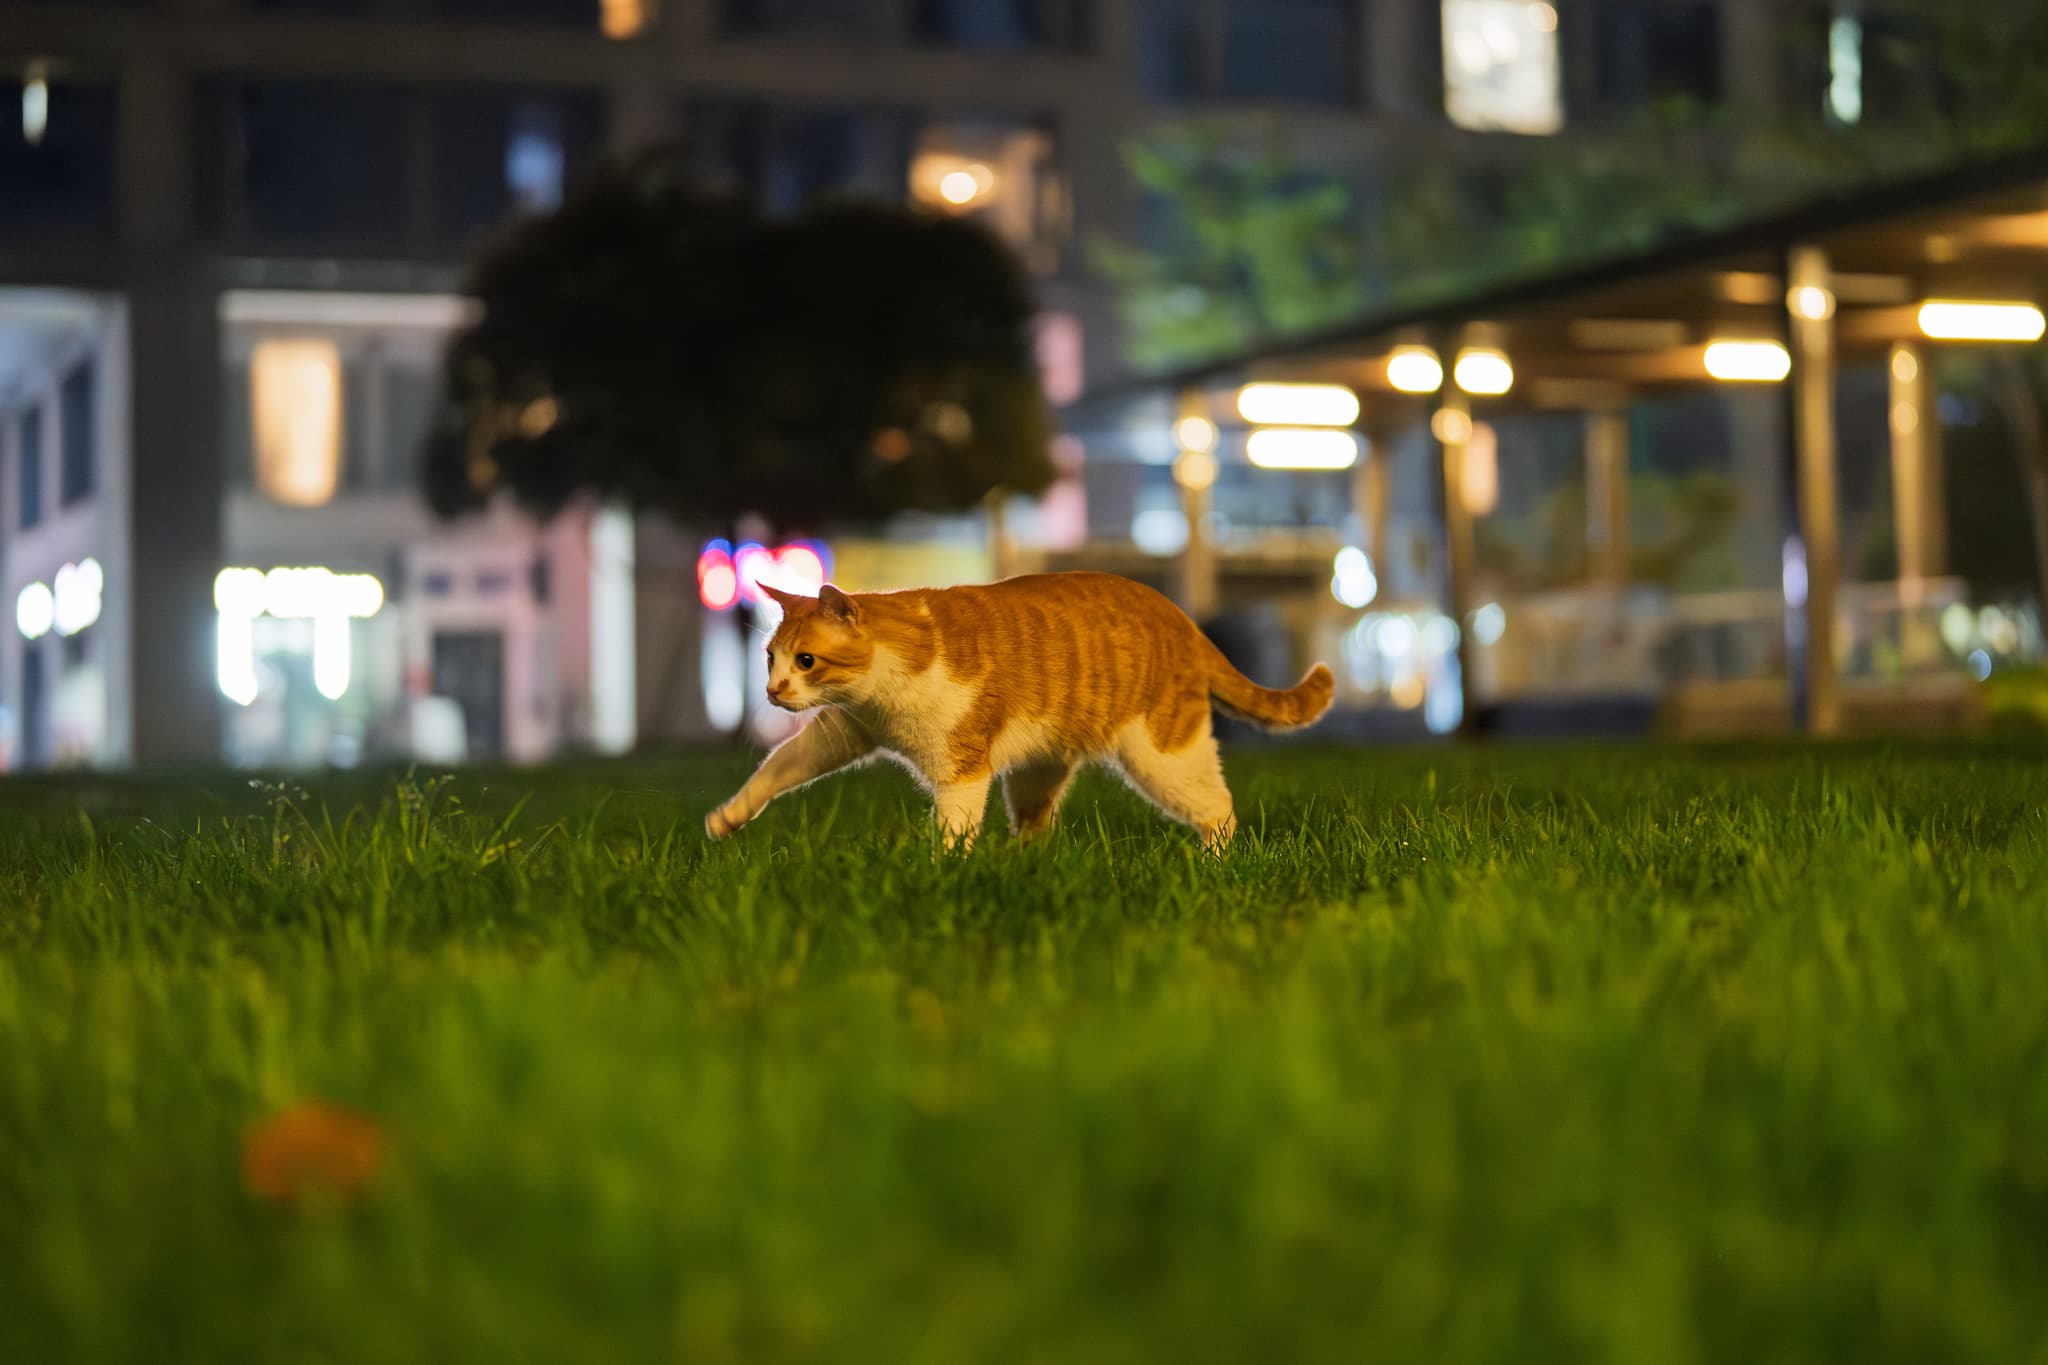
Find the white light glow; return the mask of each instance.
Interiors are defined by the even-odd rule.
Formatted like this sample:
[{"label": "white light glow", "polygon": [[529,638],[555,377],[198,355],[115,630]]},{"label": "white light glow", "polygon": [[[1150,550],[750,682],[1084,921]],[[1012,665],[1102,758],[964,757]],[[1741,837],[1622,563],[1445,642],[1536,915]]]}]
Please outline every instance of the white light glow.
[{"label": "white light glow", "polygon": [[18,631],[27,640],[37,640],[49,632],[55,621],[54,595],[50,586],[40,580],[25,585],[17,596],[15,618]]},{"label": "white light glow", "polygon": [[1341,470],[1351,468],[1361,452],[1358,439],[1351,431],[1339,429],[1270,427],[1254,431],[1247,441],[1247,456],[1251,463],[1261,468],[1281,470]]},{"label": "white light glow", "polygon": [[59,634],[66,637],[75,636],[95,623],[100,617],[103,599],[104,577],[102,569],[95,559],[89,558],[78,564],[64,564],[55,575],[53,596],[53,624]]},{"label": "white light glow", "polygon": [[1836,309],[1836,299],[1830,291],[1817,285],[1805,285],[1796,287],[1789,292],[1787,300],[1788,308],[1797,316],[1807,320],[1818,321],[1832,317]]},{"label": "white light glow", "polygon": [[1828,112],[1841,124],[1852,125],[1860,123],[1863,113],[1862,26],[1859,17],[1846,14],[1835,17],[1829,26],[1828,49],[1830,79],[1827,91]]},{"label": "white light glow", "polygon": [[736,618],[725,616],[706,617],[700,671],[706,720],[717,731],[732,731],[744,719],[746,662],[742,654],[743,639]]},{"label": "white light glow", "polygon": [[1459,387],[1467,393],[1482,396],[1496,396],[1509,392],[1514,383],[1514,371],[1507,357],[1497,350],[1477,348],[1460,352],[1454,367],[1454,377]]},{"label": "white light glow", "polygon": [[40,144],[47,130],[49,113],[49,90],[47,80],[39,66],[31,66],[22,87],[21,106],[21,125],[23,141],[32,147]]},{"label": "white light glow", "polygon": [[1397,391],[1414,394],[1436,393],[1442,386],[1444,373],[1441,361],[1433,350],[1420,346],[1399,348],[1389,358],[1386,369],[1388,381]]},{"label": "white light glow", "polygon": [[250,614],[222,611],[217,618],[216,678],[220,691],[229,699],[242,706],[248,706],[257,699],[258,687],[254,656],[253,629],[254,616]]},{"label": "white light glow", "polygon": [[313,675],[316,688],[328,700],[339,700],[347,691],[351,678],[352,665],[351,650],[351,621],[346,615],[332,614],[315,617],[313,625]]},{"label": "white light glow", "polygon": [[[369,574],[337,574],[323,567],[280,567],[262,575],[261,612],[279,619],[316,619],[327,614],[359,619],[375,616],[385,602],[381,581]],[[228,570],[216,577],[215,602],[221,606],[225,595],[243,605],[254,599],[242,574],[255,571]]]},{"label": "white light glow", "polygon": [[1505,609],[1498,602],[1490,602],[1475,610],[1471,619],[1472,634],[1475,642],[1483,646],[1493,646],[1503,637],[1507,621]]},{"label": "white light glow", "polygon": [[1551,135],[1564,124],[1557,9],[1545,0],[1442,0],[1445,111],[1452,122],[1469,130]]},{"label": "white light glow", "polygon": [[1412,650],[1416,640],[1416,629],[1409,617],[1396,615],[1381,620],[1376,632],[1375,643],[1382,657],[1390,662],[1398,661],[1407,657]]},{"label": "white light glow", "polygon": [[1708,345],[1704,353],[1704,367],[1710,376],[1723,382],[1778,382],[1785,379],[1791,369],[1791,357],[1784,346],[1772,341],[1718,341]]},{"label": "white light glow", "polygon": [[2040,308],[2028,303],[1956,300],[1929,300],[1919,309],[1918,322],[1924,335],[1937,340],[2001,342],[2032,342],[2040,340],[2048,328],[2048,322]]},{"label": "white light glow", "polygon": [[1218,440],[1218,430],[1214,422],[1203,416],[1192,415],[1181,418],[1175,425],[1175,439],[1182,450],[1206,453],[1214,450]]},{"label": "white light glow", "polygon": [[1186,515],[1179,508],[1152,508],[1135,513],[1131,526],[1131,540],[1140,550],[1151,555],[1163,557],[1177,554],[1186,547],[1189,537],[1189,524]]},{"label": "white light glow", "polygon": [[1358,418],[1361,409],[1357,395],[1343,385],[1256,383],[1244,387],[1238,395],[1237,406],[1240,414],[1246,421],[1259,424],[1311,427],[1347,427]]},{"label": "white light glow", "polygon": [[986,166],[977,164],[948,172],[939,179],[939,193],[947,203],[963,207],[969,205],[986,193],[993,183],[993,177]]},{"label": "white light glow", "polygon": [[1349,608],[1362,608],[1370,604],[1378,594],[1378,581],[1366,552],[1357,546],[1346,546],[1334,556],[1331,590],[1336,600]]}]

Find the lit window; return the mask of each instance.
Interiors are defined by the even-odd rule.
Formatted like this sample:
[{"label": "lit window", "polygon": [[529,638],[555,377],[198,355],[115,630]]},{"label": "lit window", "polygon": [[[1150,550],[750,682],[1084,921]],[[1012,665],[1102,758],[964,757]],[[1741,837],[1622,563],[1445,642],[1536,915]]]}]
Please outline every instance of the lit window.
[{"label": "lit window", "polygon": [[1472,130],[1552,135],[1563,127],[1556,7],[1544,0],[1444,0],[1442,8],[1447,116],[1455,123]]},{"label": "lit window", "polygon": [[929,127],[919,139],[910,170],[910,193],[919,204],[947,213],[976,215],[1026,257],[1035,269],[1050,270],[1057,264],[1057,248],[1065,227],[1064,188],[1052,164],[1052,138],[1044,131],[1030,126],[949,124]]},{"label": "lit window", "polygon": [[339,482],[342,427],[342,374],[339,350],[333,342],[320,339],[275,339],[258,342],[251,354],[252,427],[257,486],[266,497],[286,505],[306,507],[322,506],[333,498]]},{"label": "lit window", "polygon": [[1844,125],[1855,125],[1861,121],[1863,113],[1863,32],[1861,20],[1856,15],[1840,15],[1833,19],[1828,34],[1829,85],[1827,92],[1827,110],[1836,121]]},{"label": "lit window", "polygon": [[525,106],[514,111],[505,152],[505,180],[516,210],[529,213],[551,211],[559,206],[563,196],[566,162],[560,118],[554,110],[543,106]]}]

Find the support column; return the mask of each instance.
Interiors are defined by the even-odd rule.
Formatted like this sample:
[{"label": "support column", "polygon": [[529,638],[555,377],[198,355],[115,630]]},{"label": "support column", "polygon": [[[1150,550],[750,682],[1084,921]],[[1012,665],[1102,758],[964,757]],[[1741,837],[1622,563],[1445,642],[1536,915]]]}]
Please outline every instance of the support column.
[{"label": "support column", "polygon": [[1945,572],[1945,491],[1936,396],[1923,349],[1904,342],[1894,347],[1889,357],[1890,421],[1897,570],[1901,603],[1900,650],[1909,669],[1933,664],[1941,655],[1938,624],[1925,607],[1928,585]]},{"label": "support column", "polygon": [[[1216,429],[1198,392],[1182,395],[1175,424],[1176,442],[1179,450],[1173,469],[1187,526],[1187,539],[1175,567],[1174,596],[1189,616],[1200,624],[1214,616],[1220,604],[1220,569],[1206,523],[1213,506],[1213,485],[1217,474]],[[1207,433],[1198,440],[1192,433]]]},{"label": "support column", "polygon": [[1945,572],[1945,497],[1939,423],[1929,371],[1922,348],[1906,342],[1893,348],[1890,358],[1890,420],[1895,522],[1899,579],[1908,599]]},{"label": "support column", "polygon": [[1372,562],[1376,574],[1384,574],[1383,564],[1387,557],[1390,504],[1388,457],[1392,447],[1392,436],[1383,428],[1376,428],[1365,434],[1367,444],[1365,456],[1353,467],[1351,482],[1354,512],[1358,520],[1364,548]]},{"label": "support column", "polygon": [[[1792,365],[1789,389],[1793,451],[1796,464],[1799,536],[1804,588],[1802,604],[1799,568],[1787,564],[1787,616],[1805,655],[1804,677],[1794,679],[1795,717],[1811,735],[1830,736],[1841,732],[1842,720],[1835,642],[1840,574],[1840,556],[1834,408],[1836,373],[1832,308],[1822,317],[1809,317],[1787,309]],[[1810,287],[1831,291],[1828,259],[1818,247],[1795,247],[1788,255],[1787,286],[1792,295]]]},{"label": "support column", "polygon": [[[129,546],[125,570],[108,588],[127,595],[127,631],[113,646],[126,652],[126,695],[111,700],[126,709],[132,760],[143,765],[216,763],[220,758],[221,699],[215,683],[215,619],[211,583],[223,560],[223,483],[219,443],[221,372],[218,291],[193,236],[191,99],[187,73],[159,63],[137,61],[121,71],[117,180],[127,311],[130,427],[126,468],[106,470],[107,483],[125,482],[127,524],[114,530]],[[101,493],[108,507],[119,506],[110,487]]]},{"label": "support column", "polygon": [[1449,614],[1457,627],[1457,655],[1463,699],[1459,730],[1467,735],[1478,732],[1470,622],[1476,604],[1476,547],[1474,521],[1466,502],[1464,471],[1474,426],[1468,397],[1448,383],[1430,428],[1441,449],[1446,547],[1446,592]]},{"label": "support column", "polygon": [[1588,546],[1592,580],[1615,591],[1626,587],[1629,579],[1629,431],[1627,413],[1620,411],[1601,411],[1585,414],[1584,441]]}]

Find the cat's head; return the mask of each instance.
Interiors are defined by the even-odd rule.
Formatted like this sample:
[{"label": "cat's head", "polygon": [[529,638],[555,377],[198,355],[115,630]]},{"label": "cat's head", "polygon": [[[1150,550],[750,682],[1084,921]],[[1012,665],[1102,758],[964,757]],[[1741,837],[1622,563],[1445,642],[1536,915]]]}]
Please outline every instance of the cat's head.
[{"label": "cat's head", "polygon": [[813,598],[786,592],[763,583],[760,588],[783,607],[784,615],[768,644],[768,697],[773,705],[797,713],[820,705],[858,700],[874,656],[874,642],[863,627],[861,607],[856,599],[828,584]]}]

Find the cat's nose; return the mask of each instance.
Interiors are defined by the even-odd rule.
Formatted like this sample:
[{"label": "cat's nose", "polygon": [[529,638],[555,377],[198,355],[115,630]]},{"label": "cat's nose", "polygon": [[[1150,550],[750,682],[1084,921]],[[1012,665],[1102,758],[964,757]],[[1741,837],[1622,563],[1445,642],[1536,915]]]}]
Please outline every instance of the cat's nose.
[{"label": "cat's nose", "polygon": [[768,685],[767,693],[770,698],[781,698],[788,689],[788,683],[786,679],[772,682]]}]

